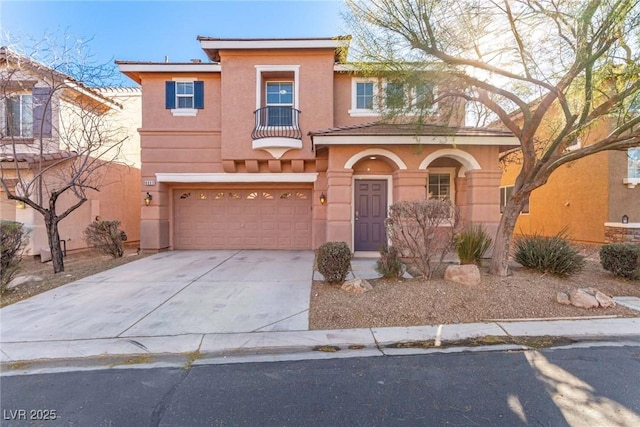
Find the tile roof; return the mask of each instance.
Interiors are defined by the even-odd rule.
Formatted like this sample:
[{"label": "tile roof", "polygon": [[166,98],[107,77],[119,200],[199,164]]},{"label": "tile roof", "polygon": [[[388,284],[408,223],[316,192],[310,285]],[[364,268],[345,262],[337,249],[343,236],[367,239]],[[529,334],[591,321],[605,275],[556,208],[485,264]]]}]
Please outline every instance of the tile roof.
[{"label": "tile roof", "polygon": [[44,162],[48,162],[60,160],[69,159],[77,156],[77,153],[73,152],[59,151],[58,152],[46,153],[41,155],[37,153],[16,153],[15,157],[10,153],[4,154],[0,154],[0,162],[12,162],[16,161],[21,162],[25,162],[29,164],[33,164],[40,161]]},{"label": "tile roof", "polygon": [[362,136],[367,135],[390,136],[413,136],[418,134],[425,136],[483,136],[492,137],[509,136],[513,136],[513,132],[496,129],[492,129],[468,127],[452,127],[439,125],[427,124],[420,125],[416,123],[396,123],[370,122],[356,125],[344,126],[308,132],[310,136]]}]

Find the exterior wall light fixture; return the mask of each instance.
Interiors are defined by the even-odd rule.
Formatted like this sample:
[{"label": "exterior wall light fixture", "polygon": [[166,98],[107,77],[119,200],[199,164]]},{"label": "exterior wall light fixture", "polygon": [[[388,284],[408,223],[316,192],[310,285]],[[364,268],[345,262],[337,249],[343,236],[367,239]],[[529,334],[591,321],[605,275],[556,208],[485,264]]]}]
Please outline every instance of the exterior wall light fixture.
[{"label": "exterior wall light fixture", "polygon": [[628,224],[629,220],[629,219],[628,215],[623,215],[622,218],[622,223],[624,224]]},{"label": "exterior wall light fixture", "polygon": [[148,192],[147,191],[146,196],[144,199],[145,206],[149,206],[152,200],[152,195]]},{"label": "exterior wall light fixture", "polygon": [[326,196],[324,192],[322,192],[319,198],[321,204],[324,205],[326,202]]},{"label": "exterior wall light fixture", "polygon": [[24,201],[18,200],[16,200],[15,204],[17,209],[25,209],[25,205]]}]

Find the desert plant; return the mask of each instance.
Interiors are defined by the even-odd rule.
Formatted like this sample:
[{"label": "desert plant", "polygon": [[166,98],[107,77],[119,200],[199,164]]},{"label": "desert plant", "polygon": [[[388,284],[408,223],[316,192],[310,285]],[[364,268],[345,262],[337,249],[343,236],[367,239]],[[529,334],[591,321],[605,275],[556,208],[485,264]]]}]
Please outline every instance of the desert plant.
[{"label": "desert plant", "polygon": [[614,243],[603,245],[600,250],[600,262],[603,268],[618,276],[634,280],[640,280],[640,245],[629,243]]},{"label": "desert plant", "polygon": [[459,233],[455,236],[455,246],[461,264],[476,264],[480,263],[481,259],[491,246],[492,240],[484,228],[481,224],[469,224]]},{"label": "desert plant", "polygon": [[23,251],[26,241],[28,233],[25,231],[22,223],[11,221],[0,221],[0,291],[3,292],[6,286],[15,276],[19,270]]},{"label": "desert plant", "polygon": [[580,255],[577,250],[568,240],[564,229],[554,236],[544,236],[536,234],[519,236],[515,240],[514,259],[524,266],[530,268],[564,277],[580,271],[585,266],[585,261],[584,256]]},{"label": "desert plant", "polygon": [[341,242],[331,241],[325,243],[318,248],[316,257],[317,269],[328,283],[340,283],[344,281],[351,267],[351,252],[346,242]]},{"label": "desert plant", "polygon": [[101,253],[110,255],[114,258],[122,257],[124,253],[124,247],[123,242],[126,241],[126,234],[121,230],[119,230],[120,221],[115,220],[113,221],[93,221],[84,231],[85,239],[89,245],[95,248]]},{"label": "desert plant", "polygon": [[458,211],[448,200],[432,200],[408,201],[397,202],[390,206],[389,215],[385,222],[387,234],[393,246],[397,248],[402,257],[408,258],[411,264],[411,268],[429,280],[437,268],[442,265],[445,255],[452,249],[454,236],[458,222]]},{"label": "desert plant", "polygon": [[377,260],[375,270],[385,278],[397,278],[403,276],[405,269],[405,264],[401,261],[399,251],[393,246],[389,246],[386,242],[381,246],[380,253],[380,258]]}]

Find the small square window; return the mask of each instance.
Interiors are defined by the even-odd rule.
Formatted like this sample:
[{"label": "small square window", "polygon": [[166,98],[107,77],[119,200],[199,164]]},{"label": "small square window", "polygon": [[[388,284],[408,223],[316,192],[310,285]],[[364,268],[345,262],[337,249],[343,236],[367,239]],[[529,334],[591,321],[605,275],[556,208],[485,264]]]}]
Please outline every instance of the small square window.
[{"label": "small square window", "polygon": [[362,109],[373,110],[374,101],[373,103],[374,96],[374,82],[356,82],[356,109]]},{"label": "small square window", "polygon": [[178,109],[194,109],[194,82],[176,82],[176,105]]}]

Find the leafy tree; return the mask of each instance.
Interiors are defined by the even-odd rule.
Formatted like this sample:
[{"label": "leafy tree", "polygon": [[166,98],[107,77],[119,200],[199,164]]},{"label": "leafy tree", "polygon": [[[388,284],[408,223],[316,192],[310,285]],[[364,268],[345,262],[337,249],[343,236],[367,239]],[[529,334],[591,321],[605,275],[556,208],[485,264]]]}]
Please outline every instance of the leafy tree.
[{"label": "leafy tree", "polygon": [[[368,73],[374,63],[380,72],[390,72],[402,79],[429,78],[444,85],[434,102],[440,104],[452,99],[464,100],[478,119],[492,119],[512,132],[521,141],[518,156],[521,167],[511,197],[507,200],[495,240],[490,272],[502,276],[507,275],[509,254],[515,224],[532,191],[545,184],[554,170],[570,162],[607,150],[621,150],[640,145],[640,3],[636,0],[466,0],[452,1],[430,0],[347,0],[350,11],[348,18],[354,37],[356,56]],[[583,136],[593,139],[592,143],[570,150],[565,149]],[[598,137],[590,129],[602,124],[609,130]]]},{"label": "leafy tree", "polygon": [[[0,103],[6,116],[6,124],[0,125],[0,138],[5,142],[0,149],[0,185],[9,199],[21,202],[43,215],[54,272],[64,271],[63,255],[57,225],[88,200],[87,192],[98,191],[105,183],[107,169],[119,158],[122,143],[128,138],[111,115],[122,106],[100,94],[94,87],[105,85],[114,78],[115,68],[112,64],[93,65],[87,51],[87,42],[75,41],[66,36],[61,43],[55,38],[44,37],[29,48],[3,46],[0,50]],[[24,109],[30,109],[31,114],[24,114]]]}]

